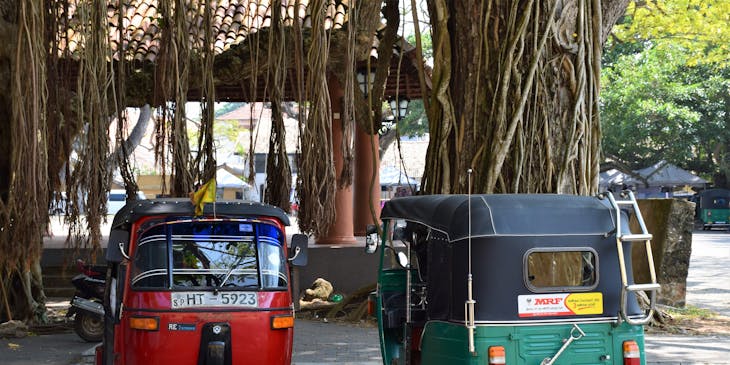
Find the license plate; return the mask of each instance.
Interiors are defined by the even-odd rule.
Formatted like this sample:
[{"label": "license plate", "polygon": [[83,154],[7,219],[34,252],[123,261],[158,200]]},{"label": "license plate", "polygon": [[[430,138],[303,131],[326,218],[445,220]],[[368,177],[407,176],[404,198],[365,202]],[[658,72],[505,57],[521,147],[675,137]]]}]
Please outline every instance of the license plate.
[{"label": "license plate", "polygon": [[171,309],[199,307],[243,307],[258,308],[258,296],[256,292],[219,292],[217,295],[211,292],[175,292],[171,294]]}]

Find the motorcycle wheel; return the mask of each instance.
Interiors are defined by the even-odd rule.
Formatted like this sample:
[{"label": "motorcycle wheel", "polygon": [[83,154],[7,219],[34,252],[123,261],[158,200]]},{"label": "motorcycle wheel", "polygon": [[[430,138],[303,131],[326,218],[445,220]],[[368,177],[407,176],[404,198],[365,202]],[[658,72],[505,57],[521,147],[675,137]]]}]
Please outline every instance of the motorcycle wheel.
[{"label": "motorcycle wheel", "polygon": [[96,315],[81,311],[80,311],[75,314],[74,323],[74,329],[77,335],[88,342],[101,342],[103,338],[104,328],[104,324],[102,318]]}]

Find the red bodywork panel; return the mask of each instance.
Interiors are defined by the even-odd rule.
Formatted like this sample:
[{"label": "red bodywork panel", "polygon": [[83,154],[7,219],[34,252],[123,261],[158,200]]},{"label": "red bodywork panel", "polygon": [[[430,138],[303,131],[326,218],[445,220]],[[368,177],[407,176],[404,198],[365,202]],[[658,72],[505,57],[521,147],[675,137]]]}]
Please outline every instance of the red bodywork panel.
[{"label": "red bodywork panel", "polygon": [[[199,352],[202,326],[207,323],[227,323],[231,327],[232,363],[285,364],[290,364],[293,339],[293,329],[271,329],[271,316],[292,314],[290,297],[287,292],[259,292],[259,310],[228,308],[214,308],[207,311],[197,310],[170,310],[170,293],[148,292],[137,292],[130,295],[130,306],[126,306],[122,321],[115,329],[116,334],[117,364],[197,364]],[[159,331],[148,331],[129,328],[129,317],[136,316],[159,317]],[[194,324],[194,330],[179,330],[181,324],[189,326]],[[136,310],[139,308],[149,308],[149,310]],[[171,329],[177,325],[178,330]]]}]

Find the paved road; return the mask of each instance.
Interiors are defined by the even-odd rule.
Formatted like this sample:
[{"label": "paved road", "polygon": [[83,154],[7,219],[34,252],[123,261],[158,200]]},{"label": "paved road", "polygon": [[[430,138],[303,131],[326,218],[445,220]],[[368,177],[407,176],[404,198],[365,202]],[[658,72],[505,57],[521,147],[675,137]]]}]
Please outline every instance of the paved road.
[{"label": "paved road", "polygon": [[730,232],[724,231],[703,231],[693,233],[693,244],[687,281],[688,288],[686,298],[688,304],[703,308],[709,309],[730,318]]},{"label": "paved road", "polygon": [[25,365],[44,364],[63,365],[79,363],[83,352],[91,347],[89,343],[83,341],[74,332],[67,332],[58,334],[38,336],[31,336],[19,339],[0,339],[0,364],[7,365]]},{"label": "paved road", "polygon": [[[377,331],[373,328],[343,324],[298,320],[295,328],[294,365],[334,364],[381,365]],[[730,233],[722,231],[695,232],[688,281],[687,304],[705,308],[730,316]],[[730,364],[730,336],[665,336],[649,335],[646,342],[647,364],[675,365]],[[55,364],[64,365],[84,363],[81,353],[91,348],[89,344],[82,341],[71,332],[53,335],[35,336],[22,339],[6,340],[0,339],[0,364],[11,365]]]},{"label": "paved road", "polygon": [[328,323],[305,320],[298,320],[295,326],[295,335],[293,365],[335,364],[382,365],[378,340],[378,332],[376,328],[359,326],[337,323]]}]

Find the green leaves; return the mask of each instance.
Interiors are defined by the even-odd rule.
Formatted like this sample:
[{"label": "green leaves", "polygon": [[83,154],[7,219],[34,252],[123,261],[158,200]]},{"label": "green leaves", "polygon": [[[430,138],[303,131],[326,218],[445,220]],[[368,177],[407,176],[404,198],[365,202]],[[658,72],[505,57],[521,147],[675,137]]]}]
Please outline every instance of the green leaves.
[{"label": "green leaves", "polygon": [[645,167],[662,159],[710,175],[717,169],[711,161],[717,157],[712,154],[717,145],[730,138],[729,132],[724,128],[726,123],[724,111],[727,107],[723,92],[727,93],[727,80],[713,67],[699,65],[689,66],[690,58],[679,46],[656,47],[647,41],[646,48],[639,52],[619,55],[608,53],[613,62],[604,68],[602,78],[601,114],[603,131],[603,149],[605,153],[615,156],[633,168]]},{"label": "green leaves", "polygon": [[616,27],[603,56],[601,107],[604,153],[615,157],[633,168],[642,168],[663,159],[710,177],[730,170],[730,161],[728,147],[730,141],[730,2],[725,0],[673,0],[669,1],[635,1],[630,5],[624,18]]},{"label": "green leaves", "polygon": [[624,21],[614,29],[614,35],[624,42],[639,42],[650,40],[659,48],[682,48],[687,54],[686,65],[710,64],[729,65],[730,41],[730,2],[726,0],[674,0],[670,1],[635,1],[629,6]]}]

